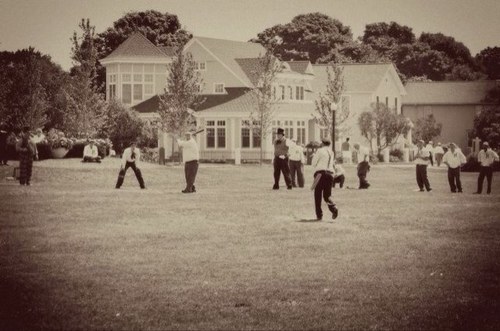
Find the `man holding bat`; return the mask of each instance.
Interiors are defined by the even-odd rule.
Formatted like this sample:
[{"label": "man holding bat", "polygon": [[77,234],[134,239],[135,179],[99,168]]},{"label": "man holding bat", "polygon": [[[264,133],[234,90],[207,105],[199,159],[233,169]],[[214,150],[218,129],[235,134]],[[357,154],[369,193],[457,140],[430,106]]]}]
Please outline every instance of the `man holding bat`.
[{"label": "man holding bat", "polygon": [[330,147],[331,141],[327,138],[322,138],[322,146],[315,154],[312,160],[312,165],[315,169],[314,177],[314,181],[311,189],[314,189],[315,208],[317,220],[322,220],[323,213],[321,208],[322,198],[324,199],[332,215],[332,219],[336,219],[338,215],[338,210],[331,198],[331,194],[333,181],[334,171],[333,167],[334,163],[334,154]]},{"label": "man holding bat", "polygon": [[182,149],[182,155],[184,164],[186,184],[186,188],[181,193],[192,193],[196,192],[195,185],[194,185],[198,169],[199,153],[199,149],[196,141],[192,136],[205,131],[202,129],[197,131],[193,134],[188,131],[185,135],[185,139],[183,140],[177,139],[177,143]]}]

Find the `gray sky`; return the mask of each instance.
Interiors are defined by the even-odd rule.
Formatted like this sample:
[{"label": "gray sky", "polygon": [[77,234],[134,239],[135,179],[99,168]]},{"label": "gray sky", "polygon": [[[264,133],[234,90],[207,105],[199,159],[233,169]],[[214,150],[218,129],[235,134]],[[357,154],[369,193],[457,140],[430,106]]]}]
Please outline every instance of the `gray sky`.
[{"label": "gray sky", "polygon": [[339,20],[344,24],[350,26],[356,39],[362,34],[367,23],[395,21],[412,28],[417,37],[422,32],[441,32],[463,42],[471,51],[473,55],[488,46],[500,46],[500,0],[336,0],[160,0],[151,0],[145,1],[131,0],[0,0],[0,50],[15,50],[32,46],[43,53],[48,54],[66,70],[71,66],[70,53],[71,45],[69,39],[81,18],[89,18],[99,34],[127,11],[153,9],[178,15],[183,26],[196,35],[217,38],[246,41],[265,29],[274,25],[288,23],[295,15],[313,12],[321,12]]}]

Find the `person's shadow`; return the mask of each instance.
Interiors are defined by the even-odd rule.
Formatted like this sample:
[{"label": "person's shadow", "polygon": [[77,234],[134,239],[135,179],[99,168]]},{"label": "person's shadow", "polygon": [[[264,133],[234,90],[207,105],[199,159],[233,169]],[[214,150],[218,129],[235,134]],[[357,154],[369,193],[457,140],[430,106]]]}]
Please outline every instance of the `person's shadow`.
[{"label": "person's shadow", "polygon": [[321,222],[323,221],[316,219],[301,219],[296,221],[297,222],[306,223]]}]

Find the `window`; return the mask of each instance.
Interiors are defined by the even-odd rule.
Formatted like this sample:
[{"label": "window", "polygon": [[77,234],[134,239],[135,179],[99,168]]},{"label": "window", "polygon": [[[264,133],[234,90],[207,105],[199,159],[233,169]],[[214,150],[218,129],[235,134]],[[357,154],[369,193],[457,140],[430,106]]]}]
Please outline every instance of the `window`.
[{"label": "window", "polygon": [[286,121],[285,120],[284,125],[285,136],[290,139],[293,139],[294,135],[293,134],[293,121]]},{"label": "window", "polygon": [[259,122],[255,121],[252,128],[250,127],[250,123],[248,120],[244,120],[243,122],[242,120],[241,139],[241,147],[244,148],[259,148],[260,146]]},{"label": "window", "polygon": [[122,82],[131,82],[131,74],[122,74]]},{"label": "window", "polygon": [[281,100],[284,100],[285,98],[285,86],[280,85],[280,90]]},{"label": "window", "polygon": [[206,122],[207,130],[207,148],[226,148],[226,137],[225,120],[218,120],[216,121],[212,120]]},{"label": "window", "polygon": [[274,86],[273,89],[273,99],[276,100],[276,86]]},{"label": "window", "polygon": [[241,144],[242,148],[250,148],[250,129],[248,128],[242,128],[241,131],[241,136],[242,140]]},{"label": "window", "polygon": [[305,121],[298,121],[296,122],[297,130],[297,143],[300,144],[305,144],[306,142],[306,136]]},{"label": "window", "polygon": [[224,93],[224,84],[220,83],[216,83],[215,85],[214,83],[214,93],[219,94],[220,94]]},{"label": "window", "polygon": [[385,102],[387,110],[389,107],[389,99],[386,95]]},{"label": "window", "polygon": [[144,77],[144,82],[152,83],[153,81],[153,74],[145,74]]},{"label": "window", "polygon": [[399,98],[395,97],[395,111],[397,115],[399,113],[398,106],[398,99]]},{"label": "window", "polygon": [[134,84],[133,89],[133,97],[134,101],[139,101],[143,99],[142,86],[142,84]]},{"label": "window", "polygon": [[142,82],[142,74],[133,74],[133,78],[134,82]]},{"label": "window", "polygon": [[298,100],[304,100],[304,87],[302,86],[296,86],[296,92],[295,99]]},{"label": "window", "polygon": [[289,99],[292,100],[293,100],[293,90],[291,86],[288,86],[289,95]]},{"label": "window", "polygon": [[198,71],[205,71],[206,69],[206,62],[195,62],[195,70]]},{"label": "window", "polygon": [[117,85],[113,84],[109,86],[109,98],[111,99],[115,99],[116,97],[116,86]]},{"label": "window", "polygon": [[122,87],[122,102],[125,104],[130,104],[132,100],[132,85],[130,84],[123,84]]},{"label": "window", "polygon": [[320,131],[320,137],[321,139],[326,138],[331,138],[331,131],[325,128],[321,128]]},{"label": "window", "polygon": [[154,93],[153,84],[145,84],[144,87],[144,94],[147,95],[152,95]]}]

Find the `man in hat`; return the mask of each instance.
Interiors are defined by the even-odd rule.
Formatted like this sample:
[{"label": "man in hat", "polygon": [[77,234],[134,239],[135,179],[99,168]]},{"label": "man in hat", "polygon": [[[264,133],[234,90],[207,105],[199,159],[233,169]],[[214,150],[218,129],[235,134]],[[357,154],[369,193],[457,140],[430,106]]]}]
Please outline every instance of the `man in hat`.
[{"label": "man in hat", "polygon": [[450,142],[449,146],[449,150],[444,155],[442,160],[444,164],[448,166],[448,179],[451,191],[453,193],[457,192],[462,193],[462,187],[460,177],[460,167],[466,163],[466,159],[464,155],[461,150],[457,148],[456,144]]},{"label": "man in hat", "polygon": [[493,170],[492,166],[495,161],[499,162],[499,157],[497,153],[491,149],[488,142],[483,142],[482,146],[482,150],[478,154],[478,161],[480,164],[480,170],[478,179],[478,183],[477,190],[474,194],[481,194],[484,180],[485,176],[487,180],[487,194],[491,194],[491,187],[493,174]]},{"label": "man in hat", "polygon": [[[291,175],[292,186],[297,188],[297,183],[300,188],[304,188],[304,178],[303,169],[305,161],[304,160],[305,158],[304,153],[304,149],[301,145],[297,144],[296,140],[292,139],[293,144],[289,148],[289,167]],[[297,181],[295,180],[297,176]]]},{"label": "man in hat", "polygon": [[315,169],[313,186],[315,203],[315,209],[317,220],[322,220],[323,212],[321,207],[322,199],[323,198],[332,214],[332,218],[336,219],[338,215],[338,210],[331,198],[331,194],[333,181],[334,171],[333,167],[335,160],[334,154],[330,147],[331,141],[327,138],[322,138],[322,147],[317,150],[312,159],[312,165]]},{"label": "man in hat", "polygon": [[431,155],[428,149],[424,146],[425,142],[422,140],[417,141],[417,149],[414,161],[416,165],[416,178],[419,189],[422,193],[424,190],[424,186],[429,193],[432,190],[427,176],[427,168]]},{"label": "man in hat", "polygon": [[367,148],[363,147],[357,143],[353,145],[357,155],[358,166],[357,164],[357,173],[359,180],[359,189],[368,189],[370,185],[367,180],[367,175],[370,169],[369,160],[369,152]]},{"label": "man in hat", "polygon": [[120,189],[124,181],[125,174],[129,167],[133,170],[138,181],[141,189],[145,189],[145,186],[141,171],[138,166],[140,159],[140,150],[136,147],[136,143],[132,142],[129,148],[126,148],[123,153],[122,158],[121,166],[118,178],[116,185],[116,189]]},{"label": "man in hat", "polygon": [[282,171],[287,188],[287,189],[292,190],[292,182],[290,174],[289,163],[289,147],[293,145],[292,141],[284,136],[284,130],[281,128],[277,128],[277,139],[273,142],[274,148],[274,155],[275,155],[273,163],[274,167],[274,183],[273,190],[279,190],[279,185],[280,175]]},{"label": "man in hat", "polygon": [[185,140],[176,139],[179,147],[182,147],[182,155],[184,164],[186,187],[181,193],[193,193],[197,191],[194,185],[199,165],[199,149],[197,143],[192,134],[189,132],[185,134]]},{"label": "man in hat", "polygon": [[93,140],[87,140],[88,144],[84,147],[83,155],[83,159],[82,162],[94,162],[101,163],[101,159],[98,153],[98,149]]}]

